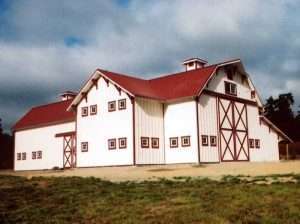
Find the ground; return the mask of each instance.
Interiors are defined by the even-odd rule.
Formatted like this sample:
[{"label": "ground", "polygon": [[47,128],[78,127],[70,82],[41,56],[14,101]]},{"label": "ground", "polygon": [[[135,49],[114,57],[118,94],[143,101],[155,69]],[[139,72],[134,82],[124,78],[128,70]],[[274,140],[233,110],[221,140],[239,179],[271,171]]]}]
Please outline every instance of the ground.
[{"label": "ground", "polygon": [[[0,172],[0,223],[131,223],[300,223],[300,162],[279,162],[277,163],[231,163],[201,166],[189,165],[156,166],[136,167],[115,167],[78,169],[66,171],[54,171],[18,172],[4,171]],[[96,177],[106,178],[106,180],[97,178]]]}]

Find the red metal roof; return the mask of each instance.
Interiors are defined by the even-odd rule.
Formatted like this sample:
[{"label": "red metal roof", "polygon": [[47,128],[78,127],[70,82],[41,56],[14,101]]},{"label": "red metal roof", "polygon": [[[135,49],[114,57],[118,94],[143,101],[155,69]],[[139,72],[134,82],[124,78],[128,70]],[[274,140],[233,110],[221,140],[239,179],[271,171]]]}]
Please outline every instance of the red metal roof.
[{"label": "red metal roof", "polygon": [[75,116],[74,112],[69,112],[65,109],[71,104],[72,100],[67,100],[39,106],[33,108],[27,113],[14,125],[12,129],[15,131],[17,130],[26,129],[48,125],[62,123],[75,120]]},{"label": "red metal roof", "polygon": [[98,71],[102,73],[110,79],[121,86],[134,95],[144,97],[162,100],[172,100],[174,99],[188,97],[197,95],[207,82],[218,65],[212,65],[203,68],[174,74],[168,75],[153,79],[147,80],[136,78],[121,74],[115,73],[109,71],[98,69]]}]

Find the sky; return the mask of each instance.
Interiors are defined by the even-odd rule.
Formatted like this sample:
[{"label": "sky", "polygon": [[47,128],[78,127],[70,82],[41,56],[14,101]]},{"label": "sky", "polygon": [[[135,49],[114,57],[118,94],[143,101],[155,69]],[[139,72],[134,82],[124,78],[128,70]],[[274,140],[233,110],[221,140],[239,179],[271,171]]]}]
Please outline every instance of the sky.
[{"label": "sky", "polygon": [[181,61],[191,57],[197,57],[207,60],[210,64],[234,58],[241,59],[263,99],[290,91],[294,94],[296,105],[300,105],[300,1],[284,0],[222,0],[146,0],[87,0],[0,0],[0,117],[3,121],[4,129],[8,131],[12,125],[32,107],[59,100],[58,95],[66,90],[78,91],[95,69],[99,68],[146,78],[156,77],[163,74],[183,71]]}]

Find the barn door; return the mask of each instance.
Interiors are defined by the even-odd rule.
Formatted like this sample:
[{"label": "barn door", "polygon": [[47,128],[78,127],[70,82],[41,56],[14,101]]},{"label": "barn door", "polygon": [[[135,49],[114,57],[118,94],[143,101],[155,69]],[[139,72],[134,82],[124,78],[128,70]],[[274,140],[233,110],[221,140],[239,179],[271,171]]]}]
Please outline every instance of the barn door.
[{"label": "barn door", "polygon": [[75,134],[70,135],[64,136],[63,137],[63,151],[64,149],[63,162],[64,168],[72,168],[76,167],[76,149]]},{"label": "barn door", "polygon": [[242,103],[237,102],[230,100],[220,98],[218,99],[219,117],[219,121],[220,143],[220,153],[221,161],[248,161],[249,159],[248,137],[247,114],[246,105]]}]

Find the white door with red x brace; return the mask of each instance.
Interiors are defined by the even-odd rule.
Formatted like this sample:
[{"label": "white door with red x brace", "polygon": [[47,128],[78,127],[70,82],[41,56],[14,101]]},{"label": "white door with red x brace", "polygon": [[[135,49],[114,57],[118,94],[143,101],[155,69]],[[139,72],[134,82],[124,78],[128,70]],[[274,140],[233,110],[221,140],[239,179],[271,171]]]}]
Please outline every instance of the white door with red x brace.
[{"label": "white door with red x brace", "polygon": [[71,134],[73,135],[69,135],[63,136],[63,151],[64,149],[63,158],[63,164],[64,168],[72,168],[76,167],[76,149],[75,134]]},{"label": "white door with red x brace", "polygon": [[218,98],[219,121],[220,143],[220,155],[221,161],[249,161],[248,131],[247,110],[246,104],[226,99]]}]

